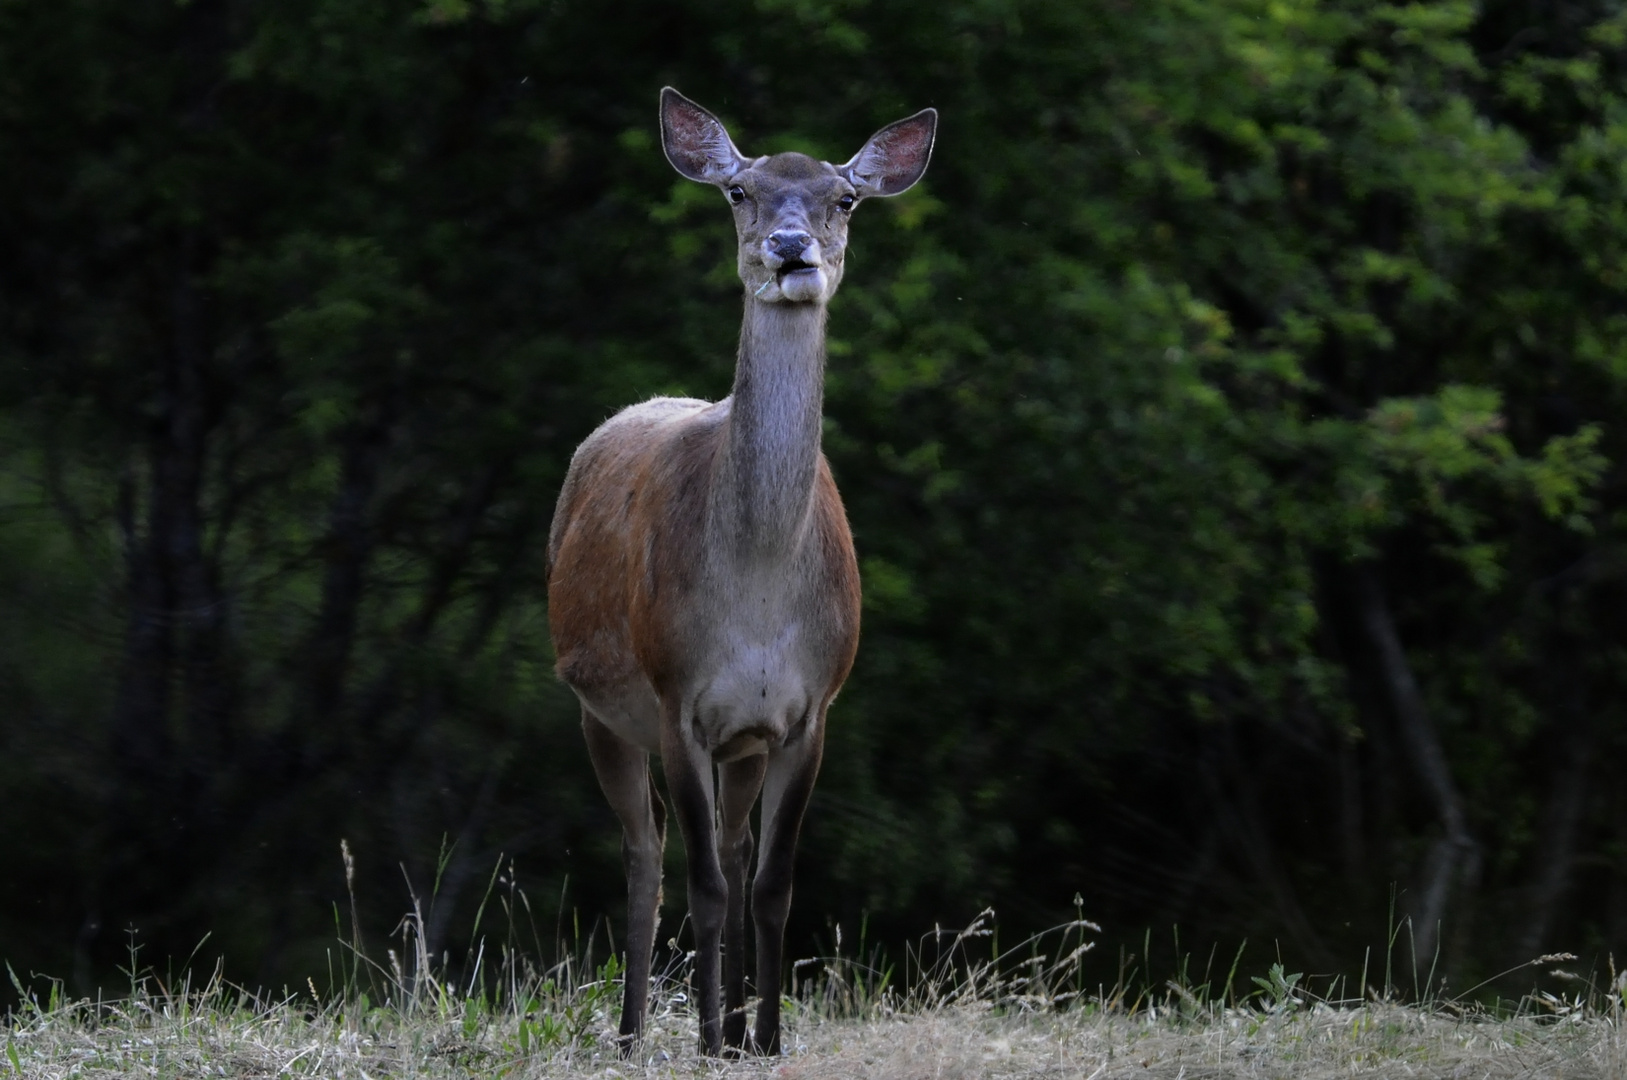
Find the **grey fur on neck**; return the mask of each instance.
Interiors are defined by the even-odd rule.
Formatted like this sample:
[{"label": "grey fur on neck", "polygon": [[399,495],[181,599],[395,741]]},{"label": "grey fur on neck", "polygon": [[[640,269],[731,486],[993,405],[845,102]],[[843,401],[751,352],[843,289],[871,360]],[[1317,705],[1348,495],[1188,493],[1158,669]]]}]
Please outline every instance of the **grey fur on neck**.
[{"label": "grey fur on neck", "polygon": [[825,304],[766,303],[746,297],[727,439],[714,488],[710,518],[714,528],[725,530],[721,538],[737,557],[785,556],[794,550],[807,526],[821,442],[826,310]]}]

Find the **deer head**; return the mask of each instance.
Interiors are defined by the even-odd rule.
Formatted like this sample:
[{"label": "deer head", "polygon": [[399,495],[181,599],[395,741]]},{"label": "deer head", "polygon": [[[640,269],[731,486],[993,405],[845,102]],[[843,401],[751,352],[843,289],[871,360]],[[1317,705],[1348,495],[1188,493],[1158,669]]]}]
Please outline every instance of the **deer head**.
[{"label": "deer head", "polygon": [[661,92],[661,126],[664,152],[675,169],[686,178],[718,186],[732,206],[737,230],[739,275],[749,295],[765,303],[827,303],[842,278],[849,216],[858,203],[867,197],[896,195],[912,187],[928,167],[938,115],[931,107],[879,130],[846,164],[834,165],[794,152],[748,159],[737,150],[722,123],[711,113],[668,86]]}]

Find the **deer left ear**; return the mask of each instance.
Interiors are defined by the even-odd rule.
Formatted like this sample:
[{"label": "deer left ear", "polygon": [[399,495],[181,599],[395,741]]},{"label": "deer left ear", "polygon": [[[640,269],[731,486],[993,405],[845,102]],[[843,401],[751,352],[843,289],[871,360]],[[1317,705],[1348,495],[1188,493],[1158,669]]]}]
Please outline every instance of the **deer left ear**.
[{"label": "deer left ear", "polygon": [[918,181],[927,168],[935,138],[938,114],[935,109],[929,108],[879,130],[850,161],[838,168],[839,173],[853,185],[860,196],[892,196],[906,191]]}]

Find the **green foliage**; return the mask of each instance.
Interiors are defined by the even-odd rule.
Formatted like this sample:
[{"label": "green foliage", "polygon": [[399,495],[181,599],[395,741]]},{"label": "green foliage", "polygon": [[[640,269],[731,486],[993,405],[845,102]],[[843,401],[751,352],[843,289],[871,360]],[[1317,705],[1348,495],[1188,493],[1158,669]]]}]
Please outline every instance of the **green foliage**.
[{"label": "green foliage", "polygon": [[1278,962],[1271,966],[1266,977],[1255,976],[1251,979],[1259,989],[1258,993],[1266,1012],[1273,1014],[1291,1012],[1302,1004],[1295,990],[1304,973],[1285,974],[1282,963]]}]

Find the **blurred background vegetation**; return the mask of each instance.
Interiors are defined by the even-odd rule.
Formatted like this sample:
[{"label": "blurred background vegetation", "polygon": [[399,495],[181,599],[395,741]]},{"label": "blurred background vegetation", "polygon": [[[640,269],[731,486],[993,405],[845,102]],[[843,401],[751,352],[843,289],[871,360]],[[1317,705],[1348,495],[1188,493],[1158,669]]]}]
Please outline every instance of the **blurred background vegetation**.
[{"label": "blurred background vegetation", "polygon": [[[552,678],[541,577],[547,521],[570,450],[614,408],[657,393],[726,394],[740,312],[729,215],[715,191],[679,180],[657,147],[656,91],[668,82],[720,114],[748,154],[795,148],[843,161],[882,123],[936,105],[941,139],[921,189],[859,212],[846,287],[833,306],[825,444],[850,510],[866,580],[860,662],[839,702],[800,860],[791,954],[806,955],[839,924],[892,944],[994,905],[1006,938],[1083,913],[1138,949],[1145,929],[1322,969],[1354,968],[1402,916],[1457,986],[1543,951],[1627,952],[1627,363],[1627,15],[1617,0],[1386,4],[1300,0],[637,0],[611,8],[578,0],[0,0],[0,881],[0,956],[84,992],[115,983],[133,930],[147,962],[218,954],[243,983],[298,986],[328,969],[349,841],[365,932],[382,941],[415,891],[437,891],[429,947],[459,956],[500,856],[545,938],[623,914],[618,832],[581,749],[574,699]],[[674,839],[666,910],[675,929],[684,907]]]}]

